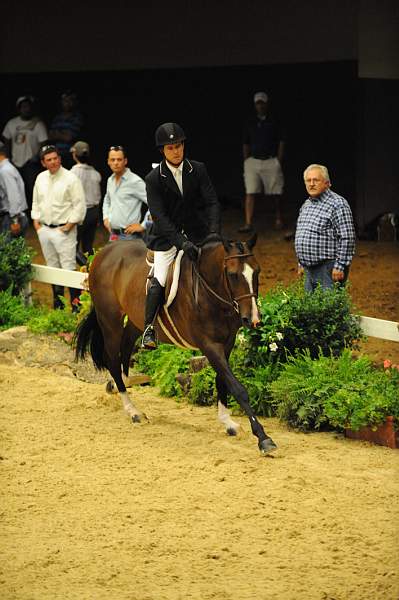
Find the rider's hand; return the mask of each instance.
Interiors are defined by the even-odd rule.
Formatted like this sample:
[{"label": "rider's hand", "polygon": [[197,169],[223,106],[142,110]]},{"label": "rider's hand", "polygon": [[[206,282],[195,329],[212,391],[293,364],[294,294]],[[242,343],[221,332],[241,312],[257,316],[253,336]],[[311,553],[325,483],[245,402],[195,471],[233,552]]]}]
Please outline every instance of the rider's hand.
[{"label": "rider's hand", "polygon": [[198,259],[199,251],[198,247],[190,241],[188,240],[186,241],[185,241],[182,247],[182,249],[189,259],[194,262]]}]

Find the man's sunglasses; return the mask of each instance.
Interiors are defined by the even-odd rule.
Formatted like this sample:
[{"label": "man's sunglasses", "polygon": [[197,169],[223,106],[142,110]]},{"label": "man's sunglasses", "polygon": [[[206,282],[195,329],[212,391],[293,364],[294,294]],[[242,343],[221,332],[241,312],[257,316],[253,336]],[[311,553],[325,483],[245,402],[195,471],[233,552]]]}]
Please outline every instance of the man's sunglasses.
[{"label": "man's sunglasses", "polygon": [[53,151],[58,153],[56,146],[52,145],[46,145],[42,147],[41,146],[40,152],[41,154],[46,153],[53,152]]},{"label": "man's sunglasses", "polygon": [[109,147],[109,151],[120,151],[124,152],[124,147],[120,145],[115,145],[117,146],[111,146]]}]

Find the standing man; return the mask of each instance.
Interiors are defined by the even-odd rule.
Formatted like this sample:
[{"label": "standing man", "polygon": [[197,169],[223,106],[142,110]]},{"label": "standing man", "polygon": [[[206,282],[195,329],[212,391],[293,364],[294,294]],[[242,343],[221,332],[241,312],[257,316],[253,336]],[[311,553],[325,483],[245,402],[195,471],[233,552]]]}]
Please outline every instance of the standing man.
[{"label": "standing man", "polygon": [[27,210],[27,203],[25,193],[25,187],[21,175],[8,159],[5,145],[0,142],[0,233],[6,233],[12,236],[18,237],[24,235],[28,225],[28,219],[24,211]]},{"label": "standing man", "polygon": [[81,141],[77,141],[71,148],[72,156],[76,164],[70,170],[81,180],[84,191],[86,203],[86,213],[85,218],[82,224],[78,226],[77,241],[77,262],[82,265],[87,263],[86,254],[90,255],[94,253],[93,246],[97,225],[99,218],[99,206],[101,199],[101,175],[90,163],[90,148],[87,142]]},{"label": "standing man", "polygon": [[33,189],[36,177],[41,172],[41,168],[39,155],[40,147],[48,138],[47,130],[45,124],[35,113],[35,98],[29,95],[25,95],[18,98],[16,102],[16,108],[18,112],[18,116],[11,118],[6,124],[2,133],[3,140],[11,147],[10,157],[13,163],[18,169],[24,181],[28,205],[31,209]]},{"label": "standing man", "polygon": [[351,210],[347,201],[330,189],[331,184],[328,170],[324,165],[312,164],[304,172],[304,182],[309,196],[300,209],[296,227],[295,248],[299,264],[298,269],[299,274],[305,274],[305,289],[310,292],[314,291],[318,283],[324,288],[333,288],[335,283],[345,284],[347,278],[355,247],[355,232]]},{"label": "standing man", "polygon": [[253,219],[255,199],[254,195],[262,192],[266,195],[272,196],[275,203],[275,227],[279,229],[282,227],[281,209],[281,197],[283,192],[284,180],[281,166],[283,157],[284,147],[283,136],[277,123],[270,115],[268,109],[268,95],[264,92],[257,92],[254,96],[255,114],[248,122],[244,130],[243,147],[245,192],[246,192],[244,208],[245,218],[245,223],[238,232],[250,232],[253,228]]},{"label": "standing man", "polygon": [[[86,211],[86,205],[83,187],[78,177],[61,165],[61,159],[58,149],[54,146],[50,145],[43,147],[40,154],[42,165],[46,170],[38,175],[34,188],[32,210],[31,215],[34,227],[37,233],[43,254],[47,265],[70,270],[75,270],[76,262],[77,225],[83,222]],[[53,285],[54,308],[62,308],[65,307],[58,297],[64,294],[64,287]],[[78,310],[75,302],[80,294],[80,290],[69,288],[73,311]]]},{"label": "standing man", "polygon": [[203,163],[189,160],[184,158],[186,136],[182,128],[177,123],[164,123],[158,127],[155,133],[155,143],[163,157],[163,161],[146,176],[148,205],[153,220],[153,224],[148,236],[147,246],[154,251],[154,273],[148,289],[145,312],[145,328],[142,340],[142,348],[153,349],[157,346],[153,323],[164,297],[164,290],[168,269],[178,250],[182,249],[193,262],[197,259],[199,250],[196,245],[210,234],[220,234],[220,208],[215,191]]},{"label": "standing man", "polygon": [[142,239],[145,225],[142,221],[142,205],[147,203],[147,197],[144,180],[130,170],[127,166],[128,162],[126,152],[122,146],[111,146],[108,153],[108,165],[113,173],[108,179],[106,192],[103,204],[103,220],[104,226],[110,233],[110,240],[131,240],[137,238]]}]

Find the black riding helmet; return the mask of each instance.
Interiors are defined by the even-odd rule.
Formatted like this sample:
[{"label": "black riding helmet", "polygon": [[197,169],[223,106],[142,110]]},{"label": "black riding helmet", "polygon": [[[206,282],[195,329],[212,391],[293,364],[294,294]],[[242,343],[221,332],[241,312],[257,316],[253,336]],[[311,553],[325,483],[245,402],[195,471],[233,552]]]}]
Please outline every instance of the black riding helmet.
[{"label": "black riding helmet", "polygon": [[164,146],[168,144],[173,144],[185,141],[186,137],[184,131],[178,124],[174,123],[164,123],[158,127],[155,133],[155,143],[158,148],[162,148]]}]

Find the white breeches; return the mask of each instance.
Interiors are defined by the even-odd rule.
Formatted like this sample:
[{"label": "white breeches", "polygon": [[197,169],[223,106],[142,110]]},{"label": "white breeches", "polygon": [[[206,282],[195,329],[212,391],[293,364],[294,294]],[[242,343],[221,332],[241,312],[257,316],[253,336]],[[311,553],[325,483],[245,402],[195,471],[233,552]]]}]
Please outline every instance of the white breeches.
[{"label": "white breeches", "polygon": [[153,276],[158,280],[159,284],[163,287],[165,287],[167,277],[168,269],[170,265],[173,261],[177,253],[177,249],[174,245],[171,248],[165,251],[154,251],[154,272]]},{"label": "white breeches", "polygon": [[76,254],[77,232],[76,226],[66,234],[59,228],[52,228],[42,225],[37,232],[43,254],[48,266],[72,270],[76,270]]}]

